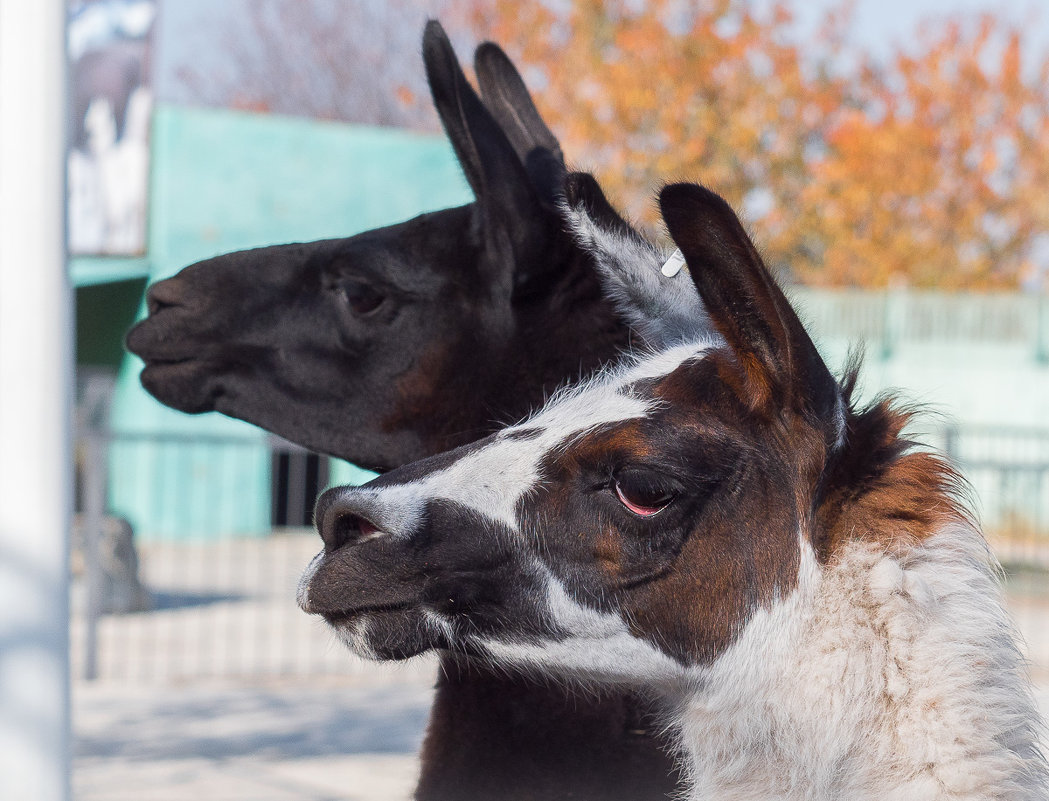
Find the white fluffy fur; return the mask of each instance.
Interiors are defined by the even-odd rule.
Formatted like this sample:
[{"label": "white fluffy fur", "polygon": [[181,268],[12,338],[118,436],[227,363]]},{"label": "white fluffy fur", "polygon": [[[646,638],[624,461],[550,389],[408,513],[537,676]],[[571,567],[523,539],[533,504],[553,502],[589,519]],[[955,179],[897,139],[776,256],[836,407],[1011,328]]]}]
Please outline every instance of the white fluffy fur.
[{"label": "white fluffy fur", "polygon": [[1013,627],[1005,610],[995,563],[979,531],[961,522],[894,556],[871,544],[852,542],[827,566],[819,566],[804,536],[797,588],[769,609],[756,610],[735,642],[708,667],[682,665],[629,633],[620,617],[581,607],[551,577],[550,612],[571,636],[558,642],[483,643],[494,660],[596,687],[611,685],[644,686],[667,701],[669,723],[689,783],[688,798],[697,801],[1027,801],[1049,798],[1049,773],[1038,742],[1044,733]]},{"label": "white fluffy fur", "polygon": [[830,565],[821,569],[805,543],[797,590],[769,610],[756,613],[737,640],[693,686],[676,697],[673,719],[690,778],[690,798],[724,801],[771,799],[815,801],[1024,801],[1049,798],[1046,766],[1037,744],[1042,730],[1012,626],[1004,609],[992,559],[979,532],[957,523],[897,557],[863,543],[848,544]]},{"label": "white fluffy fur", "polygon": [[686,266],[673,276],[665,276],[660,270],[668,255],[640,236],[633,237],[604,229],[582,208],[565,206],[562,210],[579,245],[592,253],[606,294],[652,347],[662,347],[696,338],[712,330],[706,311]]},{"label": "white fluffy fur", "polygon": [[542,674],[549,673],[592,688],[599,688],[610,683],[630,687],[638,685],[638,673],[645,675],[645,683],[656,686],[672,686],[686,676],[690,670],[650,643],[633,635],[623,619],[617,614],[602,612],[583,605],[571,598],[561,582],[541,565],[536,568],[545,574],[547,586],[545,609],[552,619],[569,636],[559,639],[533,639],[527,642],[505,642],[494,638],[479,641],[496,663],[507,664]]}]

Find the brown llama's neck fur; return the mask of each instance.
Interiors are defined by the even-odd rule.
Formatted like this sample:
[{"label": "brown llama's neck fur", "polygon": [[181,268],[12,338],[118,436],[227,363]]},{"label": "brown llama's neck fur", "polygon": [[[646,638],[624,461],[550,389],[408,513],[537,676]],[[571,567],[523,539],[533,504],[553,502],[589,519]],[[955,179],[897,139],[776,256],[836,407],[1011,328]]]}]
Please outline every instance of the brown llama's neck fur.
[{"label": "brown llama's neck fur", "polygon": [[[973,522],[965,500],[964,480],[942,456],[918,448],[918,444],[904,436],[903,431],[916,413],[898,405],[894,398],[884,397],[858,412],[850,407],[846,417],[845,443],[829,464],[821,482],[814,547],[821,562],[827,562],[846,542],[861,541],[875,544],[891,552],[922,542],[953,522]],[[856,379],[853,371],[845,382],[846,393],[851,394]]]}]

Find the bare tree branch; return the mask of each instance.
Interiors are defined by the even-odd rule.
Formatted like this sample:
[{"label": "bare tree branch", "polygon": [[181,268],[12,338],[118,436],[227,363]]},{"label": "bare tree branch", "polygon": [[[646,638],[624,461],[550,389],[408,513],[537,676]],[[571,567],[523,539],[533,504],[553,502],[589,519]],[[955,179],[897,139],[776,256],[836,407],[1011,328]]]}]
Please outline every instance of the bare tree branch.
[{"label": "bare tree branch", "polygon": [[439,126],[429,100],[420,54],[420,36],[426,18],[445,15],[453,21],[455,0],[254,0],[240,4],[242,13],[213,34],[215,46],[222,49],[204,64],[182,64],[175,68],[179,83],[198,103],[364,123],[434,130]]}]

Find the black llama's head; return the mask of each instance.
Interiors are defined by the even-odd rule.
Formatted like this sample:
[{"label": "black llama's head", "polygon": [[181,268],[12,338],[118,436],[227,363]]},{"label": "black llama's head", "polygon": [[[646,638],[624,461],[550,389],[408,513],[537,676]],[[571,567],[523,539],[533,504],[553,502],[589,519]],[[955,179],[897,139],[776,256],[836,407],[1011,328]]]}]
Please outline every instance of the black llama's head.
[{"label": "black llama's head", "polygon": [[146,389],[167,405],[191,413],[215,410],[256,424],[305,445],[380,471],[479,438],[507,419],[517,419],[557,385],[612,358],[627,335],[602,295],[592,263],[566,232],[557,211],[565,171],[559,144],[538,114],[517,71],[498,47],[488,42],[477,50],[476,65],[485,104],[470,86],[439,23],[430,22],[423,37],[424,59],[436,107],[477,200],[470,205],[422,215],[412,220],[343,239],[238,252],[201,262],[149,288],[149,317],[131,331],[126,344],[147,362],[140,378]]}]

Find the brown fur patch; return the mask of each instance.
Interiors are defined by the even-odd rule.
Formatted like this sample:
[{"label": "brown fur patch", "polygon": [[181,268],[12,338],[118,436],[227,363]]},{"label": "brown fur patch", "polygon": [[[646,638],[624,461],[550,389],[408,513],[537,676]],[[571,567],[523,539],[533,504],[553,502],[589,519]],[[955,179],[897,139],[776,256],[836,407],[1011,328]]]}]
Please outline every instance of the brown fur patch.
[{"label": "brown fur patch", "polygon": [[[396,382],[395,405],[382,420],[380,426],[383,432],[389,434],[404,430],[416,433],[427,453],[438,453],[477,440],[488,428],[478,428],[477,421],[485,418],[477,407],[478,392],[477,381],[472,391],[457,385],[461,375],[471,375],[469,371],[461,370],[452,354],[468,350],[460,342],[431,344]],[[478,357],[483,364],[485,357]]]},{"label": "brown fur patch", "polygon": [[[609,598],[621,610],[633,633],[684,662],[706,662],[732,643],[751,610],[768,605],[795,585],[799,561],[798,536],[800,514],[798,465],[806,465],[809,495],[815,482],[815,454],[801,458],[800,450],[823,450],[823,438],[798,422],[797,441],[792,440],[781,420],[770,421],[741,405],[732,388],[717,379],[719,365],[707,359],[687,363],[662,378],[642,381],[633,390],[659,400],[651,415],[591,431],[548,455],[541,469],[546,491],[525,502],[524,515],[532,508],[541,515],[550,534],[541,551],[551,569],[570,586],[599,605]],[[650,519],[635,516],[618,501],[613,486],[618,469],[648,469],[681,487],[673,503]]]},{"label": "brown fur patch", "polygon": [[893,406],[891,400],[882,400],[864,411],[850,412],[847,422],[846,445],[828,468],[823,483],[822,501],[817,512],[816,555],[825,562],[844,542],[859,540],[875,543],[890,552],[924,541],[952,521],[965,520],[971,517],[964,504],[962,480],[954,468],[939,455],[916,449],[916,445],[902,436],[902,431],[912,417],[911,413]]}]

